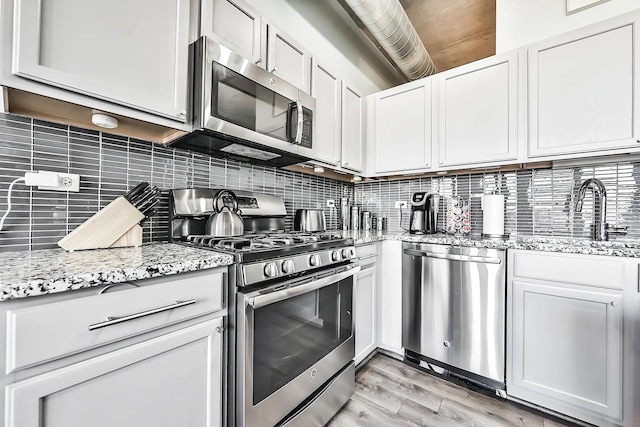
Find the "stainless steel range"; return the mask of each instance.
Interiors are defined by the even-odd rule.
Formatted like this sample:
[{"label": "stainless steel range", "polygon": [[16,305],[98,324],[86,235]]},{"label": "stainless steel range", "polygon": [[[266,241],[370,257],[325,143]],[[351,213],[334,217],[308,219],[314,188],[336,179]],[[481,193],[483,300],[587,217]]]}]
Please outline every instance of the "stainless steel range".
[{"label": "stainless steel range", "polygon": [[352,316],[354,275],[359,271],[353,241],[333,232],[307,233],[297,232],[285,233],[284,219],[287,213],[282,198],[239,190],[235,193],[242,213],[245,235],[238,237],[217,237],[204,235],[206,220],[213,211],[214,189],[187,189],[170,191],[170,232],[172,241],[233,254],[236,258],[235,268],[230,272],[228,337],[229,359],[229,383],[227,425],[246,426],[323,426],[353,394],[355,382],[354,365],[354,325]]}]

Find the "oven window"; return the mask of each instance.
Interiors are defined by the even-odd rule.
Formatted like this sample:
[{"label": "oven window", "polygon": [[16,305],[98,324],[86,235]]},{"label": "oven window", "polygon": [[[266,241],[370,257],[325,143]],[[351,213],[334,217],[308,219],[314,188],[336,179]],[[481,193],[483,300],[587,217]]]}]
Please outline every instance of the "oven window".
[{"label": "oven window", "polygon": [[288,118],[292,113],[288,111],[294,106],[294,102],[213,61],[212,101],[211,115],[243,127],[287,142],[287,126]]},{"label": "oven window", "polygon": [[258,309],[254,313],[254,367],[253,401],[255,405],[279,389],[335,349],[352,335],[352,278],[332,285]]}]

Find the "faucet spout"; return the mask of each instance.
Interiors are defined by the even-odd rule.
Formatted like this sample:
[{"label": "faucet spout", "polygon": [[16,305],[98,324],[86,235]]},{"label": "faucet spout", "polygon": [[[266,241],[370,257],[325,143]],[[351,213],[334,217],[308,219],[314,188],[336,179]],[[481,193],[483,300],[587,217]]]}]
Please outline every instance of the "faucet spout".
[{"label": "faucet spout", "polygon": [[591,226],[591,238],[595,240],[608,240],[607,226],[606,221],[606,189],[603,183],[599,180],[595,178],[591,178],[584,181],[579,189],[575,211],[581,213],[585,196],[588,189],[591,189],[594,195],[594,204],[593,208],[594,212],[593,217],[593,222]]}]

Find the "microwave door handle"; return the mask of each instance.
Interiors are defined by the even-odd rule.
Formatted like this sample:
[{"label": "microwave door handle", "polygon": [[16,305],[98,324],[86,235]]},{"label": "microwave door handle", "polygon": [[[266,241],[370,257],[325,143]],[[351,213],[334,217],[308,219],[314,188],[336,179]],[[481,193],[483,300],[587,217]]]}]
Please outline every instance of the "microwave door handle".
[{"label": "microwave door handle", "polygon": [[302,103],[298,100],[296,101],[297,111],[297,116],[298,122],[296,132],[295,142],[296,144],[300,144],[302,140],[302,136],[304,121],[304,115]]},{"label": "microwave door handle", "polygon": [[362,268],[358,265],[344,272],[339,273],[314,281],[301,284],[297,286],[266,294],[253,296],[254,297],[248,296],[248,300],[247,304],[254,309],[258,309],[266,306],[275,303],[301,295],[327,286],[336,283],[353,276]]},{"label": "microwave door handle", "polygon": [[286,138],[288,142],[295,143],[295,136],[293,136],[293,130],[292,126],[293,114],[294,107],[298,103],[290,102],[287,107],[286,119],[287,121],[285,128],[286,128]]}]

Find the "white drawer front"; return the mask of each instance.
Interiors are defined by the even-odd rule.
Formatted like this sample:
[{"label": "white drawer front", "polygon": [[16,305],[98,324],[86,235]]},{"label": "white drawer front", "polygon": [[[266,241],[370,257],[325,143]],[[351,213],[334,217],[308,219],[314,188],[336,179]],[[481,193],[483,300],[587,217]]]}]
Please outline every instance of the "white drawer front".
[{"label": "white drawer front", "polygon": [[359,246],[356,246],[356,251],[357,257],[362,259],[363,258],[368,257],[372,255],[376,255],[378,246],[374,243],[372,244],[367,244]]},{"label": "white drawer front", "polygon": [[[224,272],[204,274],[200,272],[171,277],[167,282],[116,292],[108,293],[21,309],[7,311],[7,360],[6,373],[52,360],[139,334],[222,309],[223,305]],[[120,323],[105,324],[108,318],[124,318]]]},{"label": "white drawer front", "polygon": [[514,258],[513,273],[514,277],[542,280],[614,289],[623,289],[627,279],[625,273],[625,258],[610,257],[594,255],[583,255],[556,253],[543,253],[531,251],[532,252],[516,252]]}]

